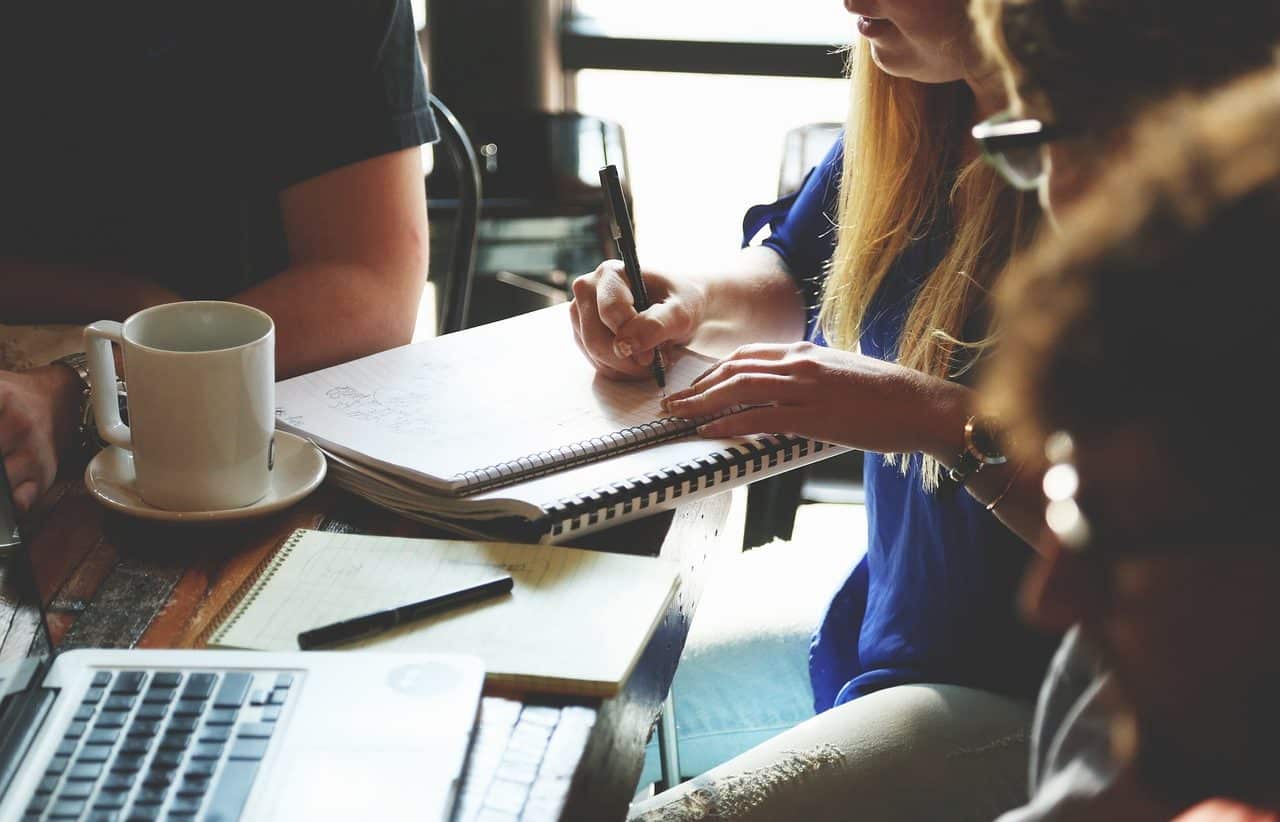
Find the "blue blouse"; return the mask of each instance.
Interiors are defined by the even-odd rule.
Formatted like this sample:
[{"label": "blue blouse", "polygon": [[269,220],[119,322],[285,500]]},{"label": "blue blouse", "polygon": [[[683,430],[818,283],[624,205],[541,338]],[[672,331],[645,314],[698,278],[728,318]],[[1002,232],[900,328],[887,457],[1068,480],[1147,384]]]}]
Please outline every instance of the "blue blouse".
[{"label": "blue blouse", "polygon": [[[922,487],[920,454],[911,456],[906,474],[876,453],[864,457],[864,486],[869,533],[867,552],[833,597],[810,645],[810,672],[817,712],[892,685],[925,682],[965,685],[1028,698],[1034,696],[1057,639],[1033,632],[1017,617],[1015,590],[1033,551],[968,493],[946,480],[936,493]],[[816,323],[821,284],[835,244],[834,214],[842,164],[842,144],[839,139],[798,191],[772,204],[751,208],[744,220],[744,246],[767,224],[772,231],[762,244],[778,252],[806,295],[808,339],[824,344]],[[892,267],[868,309],[860,339],[861,352],[880,359],[893,360],[907,312],[924,277],[938,264],[948,247],[950,227],[944,218],[923,238],[911,244]]]}]

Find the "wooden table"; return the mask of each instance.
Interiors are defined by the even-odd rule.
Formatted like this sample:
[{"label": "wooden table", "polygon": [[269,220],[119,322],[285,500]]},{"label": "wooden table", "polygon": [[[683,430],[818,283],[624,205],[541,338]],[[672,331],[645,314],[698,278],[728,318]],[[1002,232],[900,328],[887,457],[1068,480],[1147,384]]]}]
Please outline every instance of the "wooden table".
[{"label": "wooden table", "polygon": [[[604,820],[623,819],[642,765],[644,747],[675,670],[713,556],[741,549],[741,488],[586,537],[576,546],[638,554],[659,554],[680,563],[680,589],[622,693],[608,700],[528,698],[518,693],[486,693],[460,812],[460,819],[527,819]],[[295,528],[322,528],[401,536],[448,536],[387,513],[326,485],[294,508],[251,523],[200,527],[148,523],[105,511],[87,492],[77,475],[60,480],[23,523],[52,638],[58,648],[96,647],[197,648],[202,631],[251,571]],[[531,787],[504,779],[509,774],[485,746],[493,732],[522,719],[541,729],[542,744],[534,732],[532,750],[539,764]],[[12,640],[14,603],[0,598],[0,648]]]}]

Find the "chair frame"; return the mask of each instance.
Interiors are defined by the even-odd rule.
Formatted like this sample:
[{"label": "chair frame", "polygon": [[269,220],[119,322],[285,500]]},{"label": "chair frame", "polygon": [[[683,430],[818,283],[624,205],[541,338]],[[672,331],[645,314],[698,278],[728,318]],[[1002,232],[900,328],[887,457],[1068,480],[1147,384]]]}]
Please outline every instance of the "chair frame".
[{"label": "chair frame", "polygon": [[446,148],[456,175],[459,191],[457,219],[454,226],[454,240],[447,275],[442,281],[437,322],[437,334],[446,334],[461,330],[466,327],[475,268],[478,242],[478,229],[481,207],[481,171],[472,142],[457,117],[433,94],[429,94],[429,103],[436,116],[441,135],[441,144]]}]

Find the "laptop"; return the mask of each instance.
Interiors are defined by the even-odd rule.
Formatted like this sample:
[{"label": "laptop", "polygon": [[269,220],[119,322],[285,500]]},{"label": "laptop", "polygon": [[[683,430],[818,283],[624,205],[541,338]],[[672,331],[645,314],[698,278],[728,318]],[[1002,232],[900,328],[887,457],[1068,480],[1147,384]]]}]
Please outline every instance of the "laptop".
[{"label": "laptop", "polygon": [[398,819],[445,820],[451,818],[479,708],[483,679],[482,662],[474,656],[335,652],[248,652],[216,650],[53,650],[27,551],[21,545],[3,467],[0,463],[0,544],[14,548],[0,562],[0,601],[19,602],[11,625],[0,624],[0,820],[149,820],[153,819],[248,820]]}]

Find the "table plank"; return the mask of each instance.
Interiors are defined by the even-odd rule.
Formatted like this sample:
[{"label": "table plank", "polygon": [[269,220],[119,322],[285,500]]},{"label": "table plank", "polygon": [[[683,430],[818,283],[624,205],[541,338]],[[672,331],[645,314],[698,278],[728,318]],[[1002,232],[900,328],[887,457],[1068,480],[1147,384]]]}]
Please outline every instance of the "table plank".
[{"label": "table plank", "polygon": [[[327,485],[295,507],[255,522],[211,527],[175,526],[135,520],[104,511],[84,489],[77,476],[61,479],[24,522],[40,594],[47,603],[50,632],[59,647],[201,647],[203,635],[252,574],[295,528],[320,528],[378,534],[448,538],[446,534],[395,516]],[[677,561],[681,585],[621,694],[606,701],[535,696],[487,689],[479,732],[486,728],[483,718],[516,705],[519,714],[553,729],[537,771],[530,772],[499,763],[490,770],[474,760],[466,778],[475,816],[490,802],[514,802],[517,795],[524,796],[522,819],[621,819],[624,815],[642,765],[643,749],[669,686],[714,555],[739,550],[744,492],[740,490],[683,504],[681,508],[584,536],[574,547],[664,557]],[[34,634],[33,611],[23,612],[5,592],[12,580],[0,579],[0,655],[23,654]],[[523,788],[511,787],[521,774],[534,780]],[[497,784],[493,798],[477,786]]]}]

